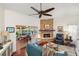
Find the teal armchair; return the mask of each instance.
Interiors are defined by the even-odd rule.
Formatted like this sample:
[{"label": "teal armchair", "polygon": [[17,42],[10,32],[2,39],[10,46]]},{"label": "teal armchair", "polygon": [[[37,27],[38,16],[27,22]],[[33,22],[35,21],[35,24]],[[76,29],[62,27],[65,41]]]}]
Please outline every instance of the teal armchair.
[{"label": "teal armchair", "polygon": [[42,56],[42,47],[34,44],[27,44],[27,52],[28,56]]}]

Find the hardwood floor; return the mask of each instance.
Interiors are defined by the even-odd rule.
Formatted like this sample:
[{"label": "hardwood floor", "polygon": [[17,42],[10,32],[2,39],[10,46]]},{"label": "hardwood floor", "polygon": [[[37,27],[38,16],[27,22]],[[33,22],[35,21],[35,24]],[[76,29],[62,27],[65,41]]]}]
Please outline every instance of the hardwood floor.
[{"label": "hardwood floor", "polygon": [[16,43],[16,48],[17,50],[22,48],[26,46],[27,42],[27,39],[20,39],[22,40],[17,40]]},{"label": "hardwood floor", "polygon": [[15,56],[26,56],[26,48],[22,48],[18,50],[12,55]]},{"label": "hardwood floor", "polygon": [[25,39],[20,39],[22,40],[17,40],[16,43],[16,47],[17,49],[15,53],[13,53],[13,56],[27,56],[26,48],[27,40]]}]

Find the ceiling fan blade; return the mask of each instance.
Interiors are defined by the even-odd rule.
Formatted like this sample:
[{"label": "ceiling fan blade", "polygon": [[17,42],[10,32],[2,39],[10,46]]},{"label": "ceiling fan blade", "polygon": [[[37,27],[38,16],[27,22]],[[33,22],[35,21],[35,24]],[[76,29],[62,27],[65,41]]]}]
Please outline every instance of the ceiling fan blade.
[{"label": "ceiling fan blade", "polygon": [[50,14],[44,14],[42,15],[49,16],[53,16]]},{"label": "ceiling fan blade", "polygon": [[55,9],[56,8],[52,8],[48,9],[42,12],[46,13],[51,11]]},{"label": "ceiling fan blade", "polygon": [[42,14],[40,14],[39,17],[40,19],[42,16]]},{"label": "ceiling fan blade", "polygon": [[39,13],[39,12],[36,8],[32,7],[31,6],[32,9]]}]

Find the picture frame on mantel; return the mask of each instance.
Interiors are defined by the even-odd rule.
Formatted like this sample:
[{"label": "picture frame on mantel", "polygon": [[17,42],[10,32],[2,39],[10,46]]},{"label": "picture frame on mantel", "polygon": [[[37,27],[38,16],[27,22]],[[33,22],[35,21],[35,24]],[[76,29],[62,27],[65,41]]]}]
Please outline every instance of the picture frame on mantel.
[{"label": "picture frame on mantel", "polygon": [[6,31],[8,31],[10,33],[14,33],[15,32],[15,28],[13,27],[6,27]]},{"label": "picture frame on mantel", "polygon": [[63,26],[57,26],[58,33],[59,32],[63,32]]}]

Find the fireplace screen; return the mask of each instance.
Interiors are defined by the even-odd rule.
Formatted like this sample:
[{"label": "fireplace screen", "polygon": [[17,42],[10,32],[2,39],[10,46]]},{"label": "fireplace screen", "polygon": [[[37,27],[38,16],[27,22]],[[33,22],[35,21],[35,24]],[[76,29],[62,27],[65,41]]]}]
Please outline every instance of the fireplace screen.
[{"label": "fireplace screen", "polygon": [[44,34],[43,37],[46,38],[46,37],[50,37],[50,34]]}]

